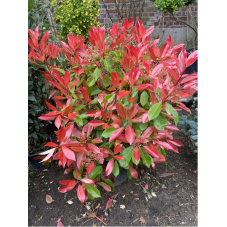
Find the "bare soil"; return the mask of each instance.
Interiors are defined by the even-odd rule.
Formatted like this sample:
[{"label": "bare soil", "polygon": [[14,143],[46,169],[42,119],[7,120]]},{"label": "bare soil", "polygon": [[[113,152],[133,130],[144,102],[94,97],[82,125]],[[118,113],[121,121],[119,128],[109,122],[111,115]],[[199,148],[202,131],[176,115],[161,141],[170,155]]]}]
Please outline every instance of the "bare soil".
[{"label": "bare soil", "polygon": [[[193,152],[193,148],[191,148],[190,140],[185,136],[183,132],[174,132],[174,138],[181,141],[185,146],[179,148],[179,153],[175,153],[167,150],[167,161],[164,163],[157,163],[155,171],[142,166],[138,168],[139,175],[138,179],[128,180],[118,187],[115,187],[113,192],[107,192],[98,186],[103,197],[94,200],[87,205],[96,212],[98,217],[104,217],[105,224],[95,218],[86,217],[82,219],[82,215],[86,215],[87,209],[78,199],[76,195],[76,189],[64,194],[58,192],[60,185],[58,181],[72,178],[71,173],[67,175],[63,174],[63,169],[58,167],[55,162],[47,171],[38,172],[32,171],[29,167],[28,186],[28,226],[57,226],[57,222],[60,218],[64,226],[103,226],[107,223],[107,226],[185,226],[197,226],[198,221],[197,178],[197,154]],[[107,202],[109,198],[114,198],[114,204],[108,213],[104,211]],[[50,195],[54,200],[50,205],[46,201],[46,194]],[[148,183],[148,189],[144,191],[143,187]],[[162,177],[166,173],[172,173],[172,175]],[[67,201],[71,199],[73,203],[68,205]],[[124,209],[120,208],[120,205],[125,205]]]}]

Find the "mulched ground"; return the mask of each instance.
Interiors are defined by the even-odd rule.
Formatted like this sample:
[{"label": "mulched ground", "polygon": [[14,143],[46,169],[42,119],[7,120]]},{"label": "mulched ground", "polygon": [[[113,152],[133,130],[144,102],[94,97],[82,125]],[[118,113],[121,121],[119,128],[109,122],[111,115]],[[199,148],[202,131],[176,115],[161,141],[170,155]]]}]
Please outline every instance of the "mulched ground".
[{"label": "mulched ground", "polygon": [[[28,186],[28,226],[57,226],[57,222],[60,218],[64,226],[103,226],[106,224],[109,226],[197,226],[198,221],[197,178],[197,154],[193,152],[191,145],[190,139],[181,132],[174,132],[174,138],[184,143],[185,147],[179,147],[179,154],[167,150],[167,161],[164,163],[158,163],[155,170],[149,169],[145,167],[139,167],[139,175],[138,179],[128,180],[121,185],[115,188],[113,192],[108,193],[99,187],[102,197],[88,204],[89,207],[97,213],[97,217],[104,217],[105,224],[94,218],[82,218],[82,215],[86,214],[87,209],[77,198],[75,189],[65,194],[57,192],[61,185],[57,182],[64,179],[69,179],[72,177],[63,174],[63,169],[58,167],[55,162],[47,171],[32,171],[29,167]],[[104,209],[109,198],[114,198],[115,203],[109,213],[105,213]],[[46,199],[46,194],[50,195],[54,200],[51,204],[47,204]],[[162,177],[166,173],[175,173],[171,175]],[[143,189],[146,183],[148,184],[148,190]],[[71,199],[73,203],[68,205],[67,201]],[[124,209],[120,209],[120,205],[125,205]]]}]

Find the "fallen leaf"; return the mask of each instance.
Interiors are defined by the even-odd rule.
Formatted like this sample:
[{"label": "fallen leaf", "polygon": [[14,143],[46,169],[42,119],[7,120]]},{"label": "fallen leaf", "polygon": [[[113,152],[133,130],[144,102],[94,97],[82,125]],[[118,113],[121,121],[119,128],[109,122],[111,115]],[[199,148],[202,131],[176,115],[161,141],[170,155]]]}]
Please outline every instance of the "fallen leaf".
[{"label": "fallen leaf", "polygon": [[87,212],[87,215],[92,218],[96,217],[96,216],[95,212]]},{"label": "fallen leaf", "polygon": [[195,170],[192,172],[197,173],[197,171]]},{"label": "fallen leaf", "polygon": [[147,189],[148,189],[148,184],[146,184],[144,188]]},{"label": "fallen leaf", "polygon": [[96,207],[97,210],[100,206],[100,202]]},{"label": "fallen leaf", "polygon": [[162,173],[164,174],[160,174],[159,177],[167,177],[175,174],[177,173]]},{"label": "fallen leaf", "polygon": [[157,217],[155,221],[155,222],[159,222],[159,217]]},{"label": "fallen leaf", "polygon": [[133,219],[133,223],[137,221],[138,221],[139,218],[138,218],[134,220]]},{"label": "fallen leaf", "polygon": [[157,197],[157,196],[154,192],[150,193],[153,195],[151,196]]},{"label": "fallen leaf", "polygon": [[104,220],[104,217],[102,217],[98,218],[102,221]]},{"label": "fallen leaf", "polygon": [[64,227],[64,226],[60,221],[57,223],[57,227]]},{"label": "fallen leaf", "polygon": [[122,209],[125,209],[125,205],[120,205],[121,210]]},{"label": "fallen leaf", "polygon": [[48,170],[48,169],[44,169],[43,172],[49,171]]},{"label": "fallen leaf", "polygon": [[113,204],[113,199],[109,199],[107,202],[105,210],[106,210],[112,206]]},{"label": "fallen leaf", "polygon": [[146,221],[141,215],[140,220],[142,223],[146,223]]},{"label": "fallen leaf", "polygon": [[124,198],[125,198],[125,195],[121,196]]},{"label": "fallen leaf", "polygon": [[51,196],[46,194],[46,202],[49,204],[53,202],[54,201]]}]

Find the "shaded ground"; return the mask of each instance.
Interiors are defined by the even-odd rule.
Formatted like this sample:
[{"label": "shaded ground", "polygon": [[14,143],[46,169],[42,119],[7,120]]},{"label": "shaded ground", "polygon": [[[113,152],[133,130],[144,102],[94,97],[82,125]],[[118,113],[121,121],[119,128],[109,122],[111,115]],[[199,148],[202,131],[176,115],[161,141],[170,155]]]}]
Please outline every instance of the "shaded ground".
[{"label": "shaded ground", "polygon": [[[156,164],[156,170],[152,170],[145,167],[139,168],[139,178],[136,180],[127,181],[120,186],[114,188],[114,192],[108,193],[98,186],[103,198],[97,199],[89,204],[90,208],[94,208],[100,203],[99,209],[96,209],[98,217],[104,217],[104,222],[109,226],[140,226],[144,225],[149,226],[197,226],[197,168],[197,154],[193,153],[193,149],[190,146],[190,140],[181,132],[175,132],[174,138],[184,143],[185,147],[179,147],[179,154],[167,150],[167,162]],[[35,172],[29,169],[28,190],[28,226],[57,226],[57,222],[60,217],[64,226],[78,226],[82,225],[89,226],[103,226],[105,225],[96,219],[81,218],[87,211],[77,198],[75,189],[65,194],[57,192],[61,185],[57,182],[71,177],[63,174],[63,169],[58,167],[55,162],[48,171],[39,172]],[[115,202],[108,216],[105,215],[104,209],[109,198],[114,198]],[[54,202],[48,205],[45,200],[46,193],[52,197]],[[176,173],[170,176],[160,177],[162,173]],[[152,192],[156,193],[150,199],[148,194]],[[148,191],[143,189],[146,183],[148,183]],[[66,202],[72,198],[72,205]],[[120,205],[125,205],[124,209],[120,209]]]}]

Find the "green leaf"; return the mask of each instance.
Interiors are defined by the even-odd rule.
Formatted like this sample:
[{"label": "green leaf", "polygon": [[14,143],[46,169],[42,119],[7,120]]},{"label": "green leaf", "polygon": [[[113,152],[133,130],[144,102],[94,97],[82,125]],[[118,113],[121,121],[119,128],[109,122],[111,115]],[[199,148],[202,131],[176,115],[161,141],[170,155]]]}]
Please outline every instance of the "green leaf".
[{"label": "green leaf", "polygon": [[92,197],[96,198],[101,197],[101,195],[98,189],[93,186],[89,184],[86,184],[86,188],[88,192],[89,193],[93,196]]},{"label": "green leaf", "polygon": [[105,58],[103,61],[104,64],[104,68],[109,72],[110,72],[112,68],[112,63],[111,65],[112,61],[111,63],[110,59]]},{"label": "green leaf", "polygon": [[84,108],[86,105],[79,105],[81,106],[77,106],[75,109],[75,111],[78,111]]},{"label": "green leaf", "polygon": [[91,96],[96,95],[102,92],[103,91],[99,89],[95,89],[97,90],[93,90],[91,93]]},{"label": "green leaf", "polygon": [[146,165],[149,169],[152,161],[153,163],[153,160],[151,156],[141,147],[140,146],[141,156],[142,160],[145,165]]},{"label": "green leaf", "polygon": [[139,123],[139,127],[143,132],[148,126],[148,122],[144,123]]},{"label": "green leaf", "polygon": [[[133,177],[132,176],[128,168],[127,172],[127,176],[129,180],[132,180]],[[131,192],[133,192],[132,190],[130,193],[133,194]]]},{"label": "green leaf", "polygon": [[33,101],[37,101],[34,96],[30,95],[28,95],[28,100]]},{"label": "green leaf", "polygon": [[119,170],[119,166],[117,162],[118,161],[114,161],[114,167],[112,172],[115,177],[117,177],[118,176],[120,171]]},{"label": "green leaf", "polygon": [[90,87],[94,85],[96,81],[94,78],[90,77],[89,77],[87,81],[87,86]]},{"label": "green leaf", "polygon": [[28,0],[28,12],[30,12],[34,6],[34,0]]},{"label": "green leaf", "polygon": [[76,116],[76,119],[74,121],[80,125],[83,126],[83,120],[78,116]]},{"label": "green leaf", "polygon": [[110,79],[106,76],[104,76],[103,79],[103,85],[106,87],[108,87],[110,84],[111,86]]},{"label": "green leaf", "polygon": [[114,97],[115,97],[115,94],[109,94],[105,96],[102,101],[101,104],[103,104],[105,100],[108,100],[108,103],[112,102]]},{"label": "green leaf", "polygon": [[101,72],[102,71],[98,68],[96,68],[93,73],[92,76],[95,80],[96,82],[99,77]]},{"label": "green leaf", "polygon": [[173,106],[168,103],[165,103],[167,113],[170,115],[172,115],[174,118],[175,125],[177,125],[179,121],[179,117],[178,112],[172,107]]},{"label": "green leaf", "polygon": [[112,187],[114,186],[114,184],[111,180],[107,179],[103,179],[106,184]]},{"label": "green leaf", "polygon": [[160,147],[158,147],[158,150],[160,154],[162,154],[166,159],[166,151]]},{"label": "green leaf", "polygon": [[59,68],[53,68],[56,70],[62,73],[63,74],[65,74],[65,71]]},{"label": "green leaf", "polygon": [[154,126],[159,130],[163,130],[166,125],[167,125],[167,120],[165,116],[163,114],[159,114],[159,116],[154,119]]},{"label": "green leaf", "polygon": [[98,175],[102,173],[103,169],[103,167],[101,166],[96,166],[90,174],[89,173],[89,178],[93,179],[97,177]]},{"label": "green leaf", "polygon": [[157,103],[155,104],[150,108],[148,112],[148,116],[149,120],[153,120],[154,119],[160,114],[162,106],[162,103]]},{"label": "green leaf", "polygon": [[104,132],[103,130],[102,137],[107,138],[109,138],[112,134],[112,133],[118,129],[114,128],[110,128],[106,129]]},{"label": "green leaf", "polygon": [[146,91],[143,91],[143,92],[140,97],[140,102],[142,106],[145,106],[148,102],[148,95]]},{"label": "green leaf", "polygon": [[128,167],[130,161],[133,154],[133,147],[131,146],[127,148],[122,152],[122,156],[123,156],[125,160],[120,160],[118,161],[121,167],[126,168]]}]

